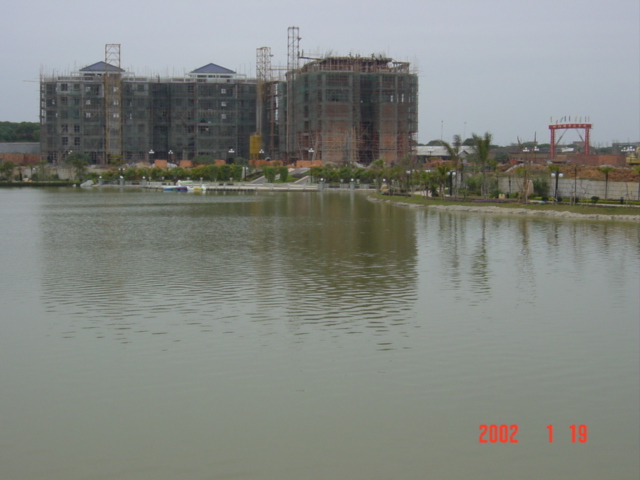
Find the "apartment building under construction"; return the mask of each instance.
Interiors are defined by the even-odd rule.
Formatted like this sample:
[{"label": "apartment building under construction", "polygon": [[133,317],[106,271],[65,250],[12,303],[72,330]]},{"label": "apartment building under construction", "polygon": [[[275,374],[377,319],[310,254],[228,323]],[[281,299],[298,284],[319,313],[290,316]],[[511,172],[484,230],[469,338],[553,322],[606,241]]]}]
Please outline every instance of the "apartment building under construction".
[{"label": "apartment building under construction", "polygon": [[408,62],[398,62],[384,55],[311,58],[300,56],[298,27],[290,27],[287,68],[271,68],[271,51],[269,47],[257,48],[256,79],[251,79],[212,63],[179,77],[139,76],[120,68],[120,45],[108,44],[105,48],[105,60],[64,75],[40,75],[41,152],[44,159],[52,163],[62,162],[71,151],[85,152],[97,164],[131,163],[164,159],[175,162],[203,155],[225,160],[238,157],[255,160],[265,158],[282,160],[292,163],[298,160],[319,160],[323,162],[368,164],[380,158],[391,164],[414,154],[418,124],[418,77]]},{"label": "apartment building under construction", "polygon": [[120,68],[120,45],[106,45],[105,60],[65,75],[41,75],[40,87],[41,153],[50,162],[61,162],[72,150],[88,154],[93,162],[99,164],[161,160],[176,161],[205,155],[220,159],[249,157],[249,138],[256,129],[256,82],[223,67],[211,63],[189,73],[183,77],[137,76]]},{"label": "apartment building under construction", "polygon": [[[268,139],[274,130],[280,133],[278,144],[281,152],[290,160],[318,160],[335,163],[351,163],[356,162],[366,165],[381,157],[388,163],[396,162],[413,153],[418,122],[418,78],[407,62],[398,62],[383,56],[362,57],[358,56],[316,58],[299,67],[287,69],[286,81],[278,84],[278,116],[268,111],[274,103],[269,92],[274,90],[266,85],[265,103],[261,108],[265,120],[261,126],[263,138]],[[266,120],[275,117],[280,120],[277,130]]]}]

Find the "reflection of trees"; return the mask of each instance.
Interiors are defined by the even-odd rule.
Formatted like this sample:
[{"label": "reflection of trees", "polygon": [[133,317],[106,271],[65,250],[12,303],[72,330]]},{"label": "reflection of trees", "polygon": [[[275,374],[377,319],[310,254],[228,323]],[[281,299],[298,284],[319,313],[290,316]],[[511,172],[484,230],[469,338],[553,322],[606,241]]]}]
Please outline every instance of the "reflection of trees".
[{"label": "reflection of trees", "polygon": [[489,261],[487,248],[486,229],[487,217],[483,215],[480,221],[481,225],[481,233],[479,238],[476,243],[476,247],[472,256],[471,277],[472,291],[483,296],[489,295],[491,288],[489,281]]},{"label": "reflection of trees", "polygon": [[536,297],[536,286],[534,266],[531,253],[530,240],[530,228],[532,219],[522,218],[517,220],[520,237],[520,248],[519,255],[516,255],[516,286],[518,294],[518,298],[519,302],[529,303],[533,303]]},{"label": "reflection of trees", "polygon": [[438,215],[438,243],[440,247],[441,272],[440,277],[441,281],[455,289],[459,289],[461,285],[462,254],[464,250],[462,246],[465,243],[466,219],[458,215],[453,215],[442,213]]}]

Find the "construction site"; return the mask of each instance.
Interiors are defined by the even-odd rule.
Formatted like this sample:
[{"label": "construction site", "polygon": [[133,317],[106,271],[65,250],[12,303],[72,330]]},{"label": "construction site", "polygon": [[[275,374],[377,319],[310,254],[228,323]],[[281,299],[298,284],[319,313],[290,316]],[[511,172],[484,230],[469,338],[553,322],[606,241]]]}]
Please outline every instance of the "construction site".
[{"label": "construction site", "polygon": [[40,90],[41,153],[49,163],[59,163],[72,151],[86,153],[94,164],[153,162],[156,158],[170,161],[191,160],[198,155],[224,159],[249,156],[249,138],[256,129],[256,82],[223,67],[211,63],[189,73],[183,77],[137,76],[120,68],[120,45],[110,44],[105,47],[105,60],[65,75],[41,75]]},{"label": "construction site", "polygon": [[384,55],[361,56],[357,55],[314,57],[301,55],[299,27],[288,27],[287,69],[272,68],[270,61],[272,55],[269,47],[260,47],[257,52],[258,114],[258,129],[261,149],[269,156],[281,156],[288,162],[356,163],[367,165],[380,157],[387,163],[394,163],[413,153],[418,127],[418,77],[408,62],[398,62]]},{"label": "construction site", "polygon": [[248,78],[224,67],[211,63],[180,77],[140,76],[121,69],[120,44],[106,44],[104,60],[67,74],[40,74],[41,156],[51,163],[60,163],[73,151],[87,153],[92,163],[100,165],[145,162],[150,163],[162,159],[172,163],[204,156],[232,163],[237,157],[252,160],[278,160],[302,166],[329,162],[367,165],[380,158],[390,165],[414,154],[418,124],[418,76],[409,63],[396,61],[382,54],[369,56],[304,56],[300,50],[299,27],[288,27],[287,67],[272,66],[270,47],[258,47],[256,59],[256,78]]}]

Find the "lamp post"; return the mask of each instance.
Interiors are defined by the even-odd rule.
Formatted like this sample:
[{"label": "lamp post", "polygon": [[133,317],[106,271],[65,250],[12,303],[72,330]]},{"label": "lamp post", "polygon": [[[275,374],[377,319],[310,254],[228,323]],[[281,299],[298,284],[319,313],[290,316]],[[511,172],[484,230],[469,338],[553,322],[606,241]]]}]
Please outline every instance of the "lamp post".
[{"label": "lamp post", "polygon": [[156,153],[152,150],[154,149],[150,149],[148,153],[149,153],[149,163],[152,164],[153,164],[153,155]]},{"label": "lamp post", "polygon": [[174,152],[171,150],[169,150],[168,153],[168,158],[169,156],[168,160],[170,163],[174,163],[173,160],[173,156]]},{"label": "lamp post", "polygon": [[233,156],[235,152],[233,148],[231,146],[228,151],[228,155],[229,155],[227,162],[227,164],[232,164],[233,162]]},{"label": "lamp post", "polygon": [[554,201],[558,202],[558,186],[559,178],[563,177],[563,174],[556,171],[551,173],[551,177],[556,179],[555,180],[554,199]]},{"label": "lamp post", "polygon": [[453,180],[457,173],[457,172],[452,170],[451,172],[450,170],[450,196],[454,197],[453,196]]},{"label": "lamp post", "polygon": [[315,151],[312,147],[308,149],[309,156],[309,160],[312,161],[313,161],[313,156],[315,152]]}]

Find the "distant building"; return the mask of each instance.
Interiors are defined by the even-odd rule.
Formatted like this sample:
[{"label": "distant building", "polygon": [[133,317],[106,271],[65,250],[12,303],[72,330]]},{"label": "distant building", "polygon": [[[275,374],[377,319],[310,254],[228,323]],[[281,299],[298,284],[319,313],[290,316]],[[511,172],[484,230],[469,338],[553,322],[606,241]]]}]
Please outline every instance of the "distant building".
[{"label": "distant building", "polygon": [[62,161],[72,150],[89,154],[92,163],[101,164],[123,161],[129,163],[162,159],[172,161],[189,160],[202,154],[221,159],[240,157],[249,158],[249,138],[256,128],[256,82],[225,68],[211,63],[178,78],[149,77],[137,76],[109,63],[99,62],[67,75],[59,76],[42,76],[40,82],[41,155],[49,162],[56,163]]},{"label": "distant building", "polygon": [[[428,163],[439,160],[446,161],[450,160],[451,156],[445,146],[439,145],[434,145],[424,146],[423,145],[415,147],[415,153],[419,163]],[[467,157],[475,152],[475,147],[465,145],[460,147],[459,156],[465,162]]]},{"label": "distant building", "polygon": [[[286,81],[279,84],[279,148],[289,161],[302,160],[319,160],[336,163],[358,163],[366,165],[381,157],[389,164],[413,154],[418,126],[418,76],[411,71],[409,63],[396,61],[382,56],[363,57],[351,56],[347,57],[330,57],[313,60],[296,69],[287,72]],[[268,138],[269,132],[263,132],[263,138]]]}]

